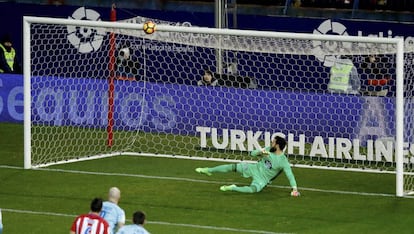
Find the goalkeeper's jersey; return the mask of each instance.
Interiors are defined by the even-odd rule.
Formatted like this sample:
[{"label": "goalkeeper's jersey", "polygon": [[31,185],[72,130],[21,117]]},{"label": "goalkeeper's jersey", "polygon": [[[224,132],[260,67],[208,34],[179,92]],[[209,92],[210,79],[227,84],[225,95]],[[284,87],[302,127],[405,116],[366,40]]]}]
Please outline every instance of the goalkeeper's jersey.
[{"label": "goalkeeper's jersey", "polygon": [[[263,179],[268,183],[277,176],[283,171],[287,177],[292,188],[296,188],[297,186],[296,181],[294,176],[289,162],[285,154],[276,155],[270,151],[270,154],[261,158],[256,164],[252,165],[252,174],[255,174]],[[254,150],[251,152],[251,156],[256,157],[261,154],[261,150]],[[270,147],[264,148],[269,152]]]}]

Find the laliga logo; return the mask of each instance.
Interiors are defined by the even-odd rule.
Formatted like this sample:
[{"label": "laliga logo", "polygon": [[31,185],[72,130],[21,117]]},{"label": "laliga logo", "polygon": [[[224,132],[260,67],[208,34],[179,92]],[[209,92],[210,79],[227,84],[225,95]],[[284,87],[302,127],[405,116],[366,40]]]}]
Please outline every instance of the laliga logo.
[{"label": "laliga logo", "polygon": [[[104,28],[94,28],[68,25],[67,28],[68,33],[67,38],[70,43],[76,48],[77,48],[80,53],[89,53],[98,50],[101,46],[103,42],[103,38],[106,33]],[[80,7],[72,14],[73,15],[67,18],[71,19],[82,20],[86,20],[101,21],[99,13],[93,10],[87,9]]]},{"label": "laliga logo", "polygon": [[[319,61],[323,62],[323,65],[329,67],[333,66],[335,60],[337,59],[338,55],[334,55],[344,46],[347,46],[348,43],[329,41],[313,41],[313,51],[315,56]],[[337,22],[333,22],[330,20],[326,20],[321,23],[317,29],[314,29],[313,34],[326,34],[339,35],[343,35],[347,36],[346,27],[342,24]]]}]

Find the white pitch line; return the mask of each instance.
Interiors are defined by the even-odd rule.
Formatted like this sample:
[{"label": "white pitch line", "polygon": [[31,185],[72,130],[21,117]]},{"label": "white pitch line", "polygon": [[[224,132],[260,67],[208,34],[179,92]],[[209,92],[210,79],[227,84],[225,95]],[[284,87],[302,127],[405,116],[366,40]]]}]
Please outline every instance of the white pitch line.
[{"label": "white pitch line", "polygon": [[[135,174],[115,173],[93,172],[87,171],[69,170],[59,169],[41,168],[32,170],[57,172],[79,174],[99,175],[108,176],[115,176],[132,177],[154,179],[184,181],[202,183],[206,183],[221,184],[224,182],[217,181],[213,181],[193,179],[187,178],[175,177],[153,176]],[[172,223],[160,221],[147,221],[151,224],[175,226],[179,226],[203,229],[216,230],[229,231],[250,233],[267,234],[278,234],[274,232],[263,231],[259,230],[251,230],[239,229],[224,227],[207,226],[188,224]],[[335,190],[327,190],[311,188],[304,188],[300,187],[301,191],[308,191],[329,193],[344,194],[366,196],[373,196],[392,197],[396,196],[393,194],[368,193],[362,192],[355,192]],[[57,216],[76,217],[76,215],[63,214],[50,212],[42,212],[22,210],[16,210],[12,209],[2,208],[3,211],[9,212],[22,213],[33,214],[48,215]],[[17,167],[0,165],[0,168],[16,169],[21,170],[26,170],[21,167]],[[291,187],[285,186],[269,185],[269,187],[288,189]],[[406,198],[414,198],[410,196],[406,196]]]},{"label": "white pitch line", "polygon": [[[230,182],[214,181],[204,180],[176,177],[153,176],[136,174],[115,173],[97,172],[86,171],[70,170],[59,169],[43,168],[32,169],[32,170],[47,171],[61,172],[65,173],[84,174],[96,175],[111,176],[117,176],[132,177],[143,178],[156,179],[169,180],[184,181],[202,183],[221,184]],[[395,197],[395,194],[372,193],[362,192],[357,192],[337,190],[331,190],[312,188],[300,187],[300,191],[307,191],[328,193],[343,194],[353,195],[368,196],[391,197]],[[0,168],[19,169],[24,170],[24,168],[20,167],[6,166],[0,165]],[[287,186],[269,185],[268,187],[280,188],[287,189],[291,188]],[[404,198],[408,198],[413,199],[413,196],[404,196]]]},{"label": "white pitch line", "polygon": [[[188,227],[202,229],[216,230],[225,231],[231,231],[239,233],[242,232],[247,233],[268,234],[280,234],[278,233],[273,232],[258,230],[254,230],[240,229],[224,227],[208,226],[200,225],[188,224],[178,223],[174,223],[159,221],[146,221],[146,223],[158,225],[177,226]],[[56,216],[67,217],[71,217],[75,218],[77,215],[64,214],[60,213],[48,212],[33,211],[27,210],[20,210],[4,208],[1,208],[2,212],[7,212],[14,213],[33,214],[37,215]]]},{"label": "white pitch line", "polygon": [[[117,175],[115,176],[136,177],[143,178],[158,179],[169,180],[184,181],[193,182],[206,183],[221,184],[226,183],[221,181],[214,181],[194,179],[178,177],[151,176],[146,175],[134,174],[115,173],[93,172],[86,171],[68,170],[58,169],[42,168],[34,170],[41,170],[61,172],[69,173],[84,174],[103,175],[108,176],[112,176]],[[368,193],[366,192],[356,192],[336,190],[328,190],[312,188],[308,188],[300,187],[300,191],[307,191],[320,192],[329,193],[344,194],[353,195],[374,196],[391,197],[395,197],[395,194]],[[291,188],[287,186],[269,185],[268,187],[280,188],[287,189]],[[405,196],[408,198],[414,198],[414,197],[410,196]]]}]

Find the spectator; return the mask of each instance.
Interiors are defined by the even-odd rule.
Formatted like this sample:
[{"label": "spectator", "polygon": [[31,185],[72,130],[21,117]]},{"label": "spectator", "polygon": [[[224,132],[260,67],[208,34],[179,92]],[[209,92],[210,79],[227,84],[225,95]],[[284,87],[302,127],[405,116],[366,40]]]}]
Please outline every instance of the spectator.
[{"label": "spectator", "polygon": [[254,80],[249,77],[245,77],[237,75],[227,74],[218,74],[216,76],[218,80],[218,84],[221,86],[231,87],[240,88],[256,88],[257,86]]},{"label": "spectator", "polygon": [[118,55],[116,59],[117,78],[123,80],[139,80],[138,72],[140,68],[140,63],[135,59],[134,55],[134,51],[131,47],[129,42],[124,45],[120,47],[122,48],[119,48]]},{"label": "spectator", "polygon": [[337,59],[333,65],[330,70],[330,79],[328,85],[328,91],[334,93],[358,94],[360,90],[361,84],[360,78],[356,68],[353,63],[351,59],[343,56],[343,57]]},{"label": "spectator", "polygon": [[387,66],[389,65],[388,58],[384,56],[374,55],[368,55],[364,60],[361,66],[364,76],[366,76],[367,84],[365,94],[371,96],[387,96],[389,88],[390,78],[390,72]]},{"label": "spectator", "polygon": [[255,80],[248,77],[245,77],[232,74],[217,74],[212,72],[208,69],[205,69],[201,80],[198,81],[197,85],[200,86],[223,86],[227,87],[246,88],[256,88],[257,86]]},{"label": "spectator", "polygon": [[119,207],[118,203],[121,197],[121,193],[119,189],[117,187],[113,187],[109,189],[108,197],[108,201],[103,202],[103,207],[100,213],[101,218],[102,217],[109,223],[110,229],[113,233],[115,233],[117,229],[121,228],[125,223],[125,213],[123,209]]},{"label": "spectator", "polygon": [[1,38],[0,47],[0,73],[10,73],[21,74],[22,70],[17,58],[16,52],[12,45],[12,41],[10,36],[6,34]]},{"label": "spectator", "polygon": [[130,233],[139,234],[149,234],[149,233],[144,227],[144,225],[146,221],[146,216],[144,212],[140,211],[136,211],[133,215],[133,224],[124,226],[118,230],[117,234],[132,234]]},{"label": "spectator", "polygon": [[91,234],[107,234],[111,233],[110,231],[108,222],[101,217],[99,215],[103,205],[103,200],[100,198],[94,198],[90,205],[90,213],[86,214],[79,215],[74,221],[72,225],[70,230],[70,234],[82,234],[86,233]]},{"label": "spectator", "polygon": [[218,84],[218,80],[216,79],[214,75],[210,70],[206,69],[205,68],[202,78],[197,83],[198,86],[216,86]]}]

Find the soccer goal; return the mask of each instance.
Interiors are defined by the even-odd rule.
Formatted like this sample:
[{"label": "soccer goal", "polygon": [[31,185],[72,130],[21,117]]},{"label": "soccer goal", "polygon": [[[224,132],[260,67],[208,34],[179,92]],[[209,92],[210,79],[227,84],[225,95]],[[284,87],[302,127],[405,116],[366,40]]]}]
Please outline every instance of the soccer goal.
[{"label": "soccer goal", "polygon": [[[136,155],[183,158],[200,160],[250,161],[248,151],[268,145],[274,135],[283,135],[289,143],[286,152],[294,166],[374,172],[395,173],[397,183],[396,194],[401,197],[413,190],[412,164],[414,151],[412,79],[413,51],[404,50],[404,40],[400,38],[377,38],[245,30],[218,29],[157,24],[155,33],[147,34],[142,30],[143,22],[129,23],[31,17],[24,17],[24,58],[25,146],[25,169],[118,155]],[[333,92],[329,88],[332,68],[342,60],[350,60],[359,73],[360,88],[357,93]],[[216,86],[200,81],[205,73],[211,73]],[[372,55],[378,56],[374,67],[368,69],[367,58]],[[377,91],[379,84],[387,89],[387,93]],[[340,74],[350,67],[336,69]]]}]

